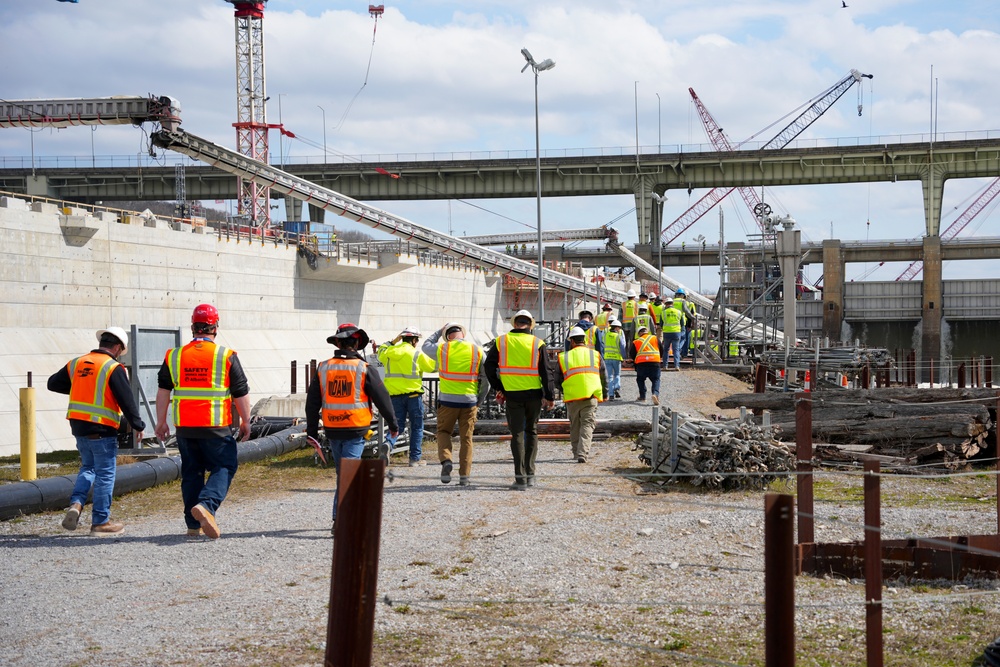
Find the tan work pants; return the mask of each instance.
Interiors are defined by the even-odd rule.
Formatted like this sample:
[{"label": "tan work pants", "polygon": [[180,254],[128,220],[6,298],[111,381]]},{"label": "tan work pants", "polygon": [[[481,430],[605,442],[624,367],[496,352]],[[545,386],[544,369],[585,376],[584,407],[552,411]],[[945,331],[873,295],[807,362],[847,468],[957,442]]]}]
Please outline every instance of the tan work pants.
[{"label": "tan work pants", "polygon": [[570,436],[573,454],[574,458],[582,458],[586,459],[589,455],[594,430],[596,426],[596,419],[598,400],[595,396],[588,399],[570,401],[566,404],[570,428]]},{"label": "tan work pants", "polygon": [[477,417],[478,407],[474,405],[469,407],[458,408],[446,406],[437,406],[437,429],[436,433],[439,463],[448,460],[453,460],[452,451],[452,432],[456,421],[458,422],[460,442],[459,453],[459,476],[470,476],[473,454],[473,432]]}]

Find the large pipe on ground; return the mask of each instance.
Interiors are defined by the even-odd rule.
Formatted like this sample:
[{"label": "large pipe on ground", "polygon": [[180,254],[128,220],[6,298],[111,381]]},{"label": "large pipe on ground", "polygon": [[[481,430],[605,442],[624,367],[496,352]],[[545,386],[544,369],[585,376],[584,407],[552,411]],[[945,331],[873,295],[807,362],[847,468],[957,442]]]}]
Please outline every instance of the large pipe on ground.
[{"label": "large pipe on ground", "polygon": [[[18,516],[47,511],[63,510],[68,506],[77,475],[64,475],[31,481],[0,485],[0,520],[7,520]],[[170,456],[118,466],[115,481],[114,495],[118,496],[172,481],[180,477],[181,465],[180,456]],[[304,425],[297,425],[274,434],[238,443],[238,460],[240,464],[281,455],[307,445],[305,438],[291,439],[291,435],[304,431]]]}]

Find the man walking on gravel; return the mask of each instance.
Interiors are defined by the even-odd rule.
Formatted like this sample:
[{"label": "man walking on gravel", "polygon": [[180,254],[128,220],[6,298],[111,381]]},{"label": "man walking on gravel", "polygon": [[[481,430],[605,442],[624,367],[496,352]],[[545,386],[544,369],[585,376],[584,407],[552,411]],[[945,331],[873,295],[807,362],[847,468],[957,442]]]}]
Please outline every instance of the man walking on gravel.
[{"label": "man walking on gravel", "polygon": [[361,459],[366,436],[371,427],[373,416],[371,405],[375,404],[386,423],[391,439],[398,437],[398,427],[390,397],[378,373],[370,370],[362,352],[370,341],[367,333],[352,323],[344,323],[326,340],[337,348],[334,356],[318,365],[306,397],[306,434],[317,440],[319,425],[323,425],[336,470],[336,483],[332,514],[334,528],[337,516],[341,459]]},{"label": "man walking on gravel", "polygon": [[651,382],[652,404],[659,405],[660,377],[661,377],[659,344],[657,338],[644,327],[640,327],[637,331],[637,336],[632,345],[629,355],[633,358],[639,394],[638,402],[644,403],[646,398],[646,379]]},{"label": "man walking on gravel", "polygon": [[478,404],[484,399],[489,387],[487,383],[484,368],[485,353],[480,347],[467,340],[464,327],[452,321],[444,325],[442,329],[430,335],[423,345],[423,352],[435,359],[440,379],[437,412],[437,431],[438,458],[441,465],[441,481],[445,484],[450,483],[453,469],[452,442],[452,432],[456,422],[459,426],[460,447],[459,452],[459,486],[466,486],[470,484],[473,455],[473,435],[478,413]]},{"label": "man walking on gravel", "polygon": [[558,359],[557,380],[561,385],[570,425],[570,437],[573,455],[578,463],[586,463],[596,422],[597,406],[607,395],[606,370],[604,362],[599,353],[586,345],[586,332],[576,326],[569,333],[568,340],[571,347],[569,351],[560,353]]},{"label": "man walking on gravel", "polygon": [[82,508],[93,488],[91,535],[101,536],[118,535],[124,532],[124,524],[110,521],[110,510],[116,474],[117,438],[122,412],[136,433],[136,441],[141,441],[145,425],[140,417],[132,396],[126,369],[116,361],[127,350],[128,336],[121,327],[111,327],[96,332],[99,347],[80,357],[75,358],[48,379],[47,387],[50,391],[70,395],[67,415],[81,458],[81,465],[72,493],[70,506],[62,522],[63,529],[73,530],[77,528]]},{"label": "man walking on gravel", "polygon": [[554,403],[554,387],[547,361],[545,343],[532,334],[536,321],[528,310],[519,310],[510,320],[513,330],[496,338],[494,347],[488,352],[485,364],[487,376],[500,404],[506,403],[506,416],[511,435],[511,450],[514,462],[515,480],[511,490],[522,490],[534,485],[535,463],[537,452],[537,425],[542,409],[551,409]]},{"label": "man walking on gravel", "polygon": [[435,371],[434,359],[416,348],[420,335],[416,327],[408,326],[388,344],[379,347],[377,357],[385,369],[384,384],[390,396],[394,413],[401,430],[409,426],[409,467],[426,465],[422,457],[422,449],[424,422],[423,390],[423,373]]},{"label": "man walking on gravel", "polygon": [[239,414],[238,440],[244,440],[250,436],[250,408],[248,382],[235,351],[215,343],[220,320],[218,310],[210,304],[199,304],[193,311],[191,321],[192,341],[183,347],[168,350],[158,375],[156,436],[164,443],[169,435],[167,412],[172,405],[178,450],[181,456],[181,489],[188,537],[197,537],[202,533],[215,540],[221,535],[215,516],[227,493],[238,468],[237,441],[231,430],[233,406]]},{"label": "man walking on gravel", "polygon": [[625,336],[622,330],[622,323],[614,318],[610,323],[609,329],[605,337],[605,356],[604,360],[607,372],[607,394],[608,400],[620,399],[621,377],[621,365],[627,354],[626,349]]}]

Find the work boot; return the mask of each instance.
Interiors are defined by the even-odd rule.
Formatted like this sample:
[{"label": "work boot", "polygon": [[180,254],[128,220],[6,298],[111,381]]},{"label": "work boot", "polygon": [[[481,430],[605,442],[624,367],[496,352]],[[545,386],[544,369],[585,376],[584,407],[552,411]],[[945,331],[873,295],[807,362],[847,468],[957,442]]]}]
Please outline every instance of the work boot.
[{"label": "work boot", "polygon": [[198,504],[191,508],[191,516],[200,523],[201,529],[207,537],[214,539],[218,539],[221,533],[212,513],[207,510],[202,504]]},{"label": "work boot", "polygon": [[453,468],[453,464],[451,460],[446,460],[442,462],[441,475],[441,482],[444,484],[448,484],[451,480],[451,476]]},{"label": "work boot", "polygon": [[459,485],[464,487],[470,485],[470,477],[466,475],[460,475],[459,480]]},{"label": "work boot", "polygon": [[615,399],[619,399],[621,398],[621,394],[619,389],[618,391],[617,388],[614,393],[614,397]]},{"label": "work boot", "polygon": [[198,527],[199,528],[188,528],[186,532],[186,538],[199,538],[203,536],[202,528]]},{"label": "work boot", "polygon": [[123,524],[119,523],[110,522],[110,520],[102,524],[94,525],[91,527],[90,534],[94,536],[114,536],[123,534],[125,528]]},{"label": "work boot", "polygon": [[408,465],[411,467],[416,467],[425,466],[428,464],[422,459],[415,460],[410,460]]},{"label": "work boot", "polygon": [[67,530],[72,531],[77,529],[82,506],[80,503],[72,503],[66,513],[62,522],[62,527]]},{"label": "work boot", "polygon": [[653,405],[659,405],[659,398],[656,394],[652,395],[652,401]]}]

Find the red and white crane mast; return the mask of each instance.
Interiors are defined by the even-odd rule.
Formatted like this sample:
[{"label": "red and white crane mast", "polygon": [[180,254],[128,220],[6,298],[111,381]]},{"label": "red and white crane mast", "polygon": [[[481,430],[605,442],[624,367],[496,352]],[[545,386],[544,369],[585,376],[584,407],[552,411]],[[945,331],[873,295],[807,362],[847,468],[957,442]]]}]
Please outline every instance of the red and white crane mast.
[{"label": "red and white crane mast", "polygon": [[[235,7],[237,122],[233,124],[237,132],[237,152],[267,165],[269,156],[268,137],[269,126],[266,121],[266,100],[264,47],[263,36],[263,16],[267,0],[224,0]],[[246,216],[252,227],[267,227],[270,223],[269,188],[240,177],[238,188],[238,211],[241,216]]]}]

